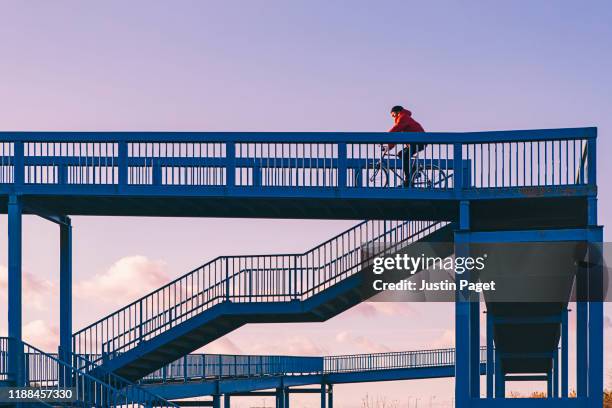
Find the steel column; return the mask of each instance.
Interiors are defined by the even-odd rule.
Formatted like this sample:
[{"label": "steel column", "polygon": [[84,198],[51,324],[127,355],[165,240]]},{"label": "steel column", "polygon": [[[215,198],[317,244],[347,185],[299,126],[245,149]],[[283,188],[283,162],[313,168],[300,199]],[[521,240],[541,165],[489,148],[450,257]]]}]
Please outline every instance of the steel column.
[{"label": "steel column", "polygon": [[[478,299],[469,301],[470,315],[470,340],[470,398],[480,398],[480,304]],[[471,275],[469,280],[476,281],[478,277]]]},{"label": "steel column", "polygon": [[549,398],[553,398],[553,381],[554,371],[552,368],[548,370],[546,384],[547,382],[547,394],[546,398],[551,399]]},{"label": "steel column", "polygon": [[326,408],[326,387],[324,383],[321,384],[320,395],[320,400],[321,408]]},{"label": "steel column", "polygon": [[557,349],[553,354],[553,358],[552,379],[552,391],[553,398],[558,398],[559,396],[559,353]]},{"label": "steel column", "polygon": [[230,394],[225,394],[224,397],[224,408],[230,408],[231,406],[231,399]]},{"label": "steel column", "polygon": [[[471,360],[470,355],[471,349],[470,345],[471,329],[471,309],[469,301],[463,298],[463,294],[457,289],[455,297],[455,343],[456,347],[455,356],[455,399],[457,408],[464,408],[469,406],[472,388],[471,383]],[[455,232],[455,256],[468,256],[467,240],[465,232],[469,230],[470,219],[469,218],[469,202],[463,200],[460,204],[460,208],[459,221],[460,219],[459,231]],[[456,275],[456,280],[461,276]]]},{"label": "steel column", "polygon": [[[72,227],[68,218],[68,223],[59,224],[60,230],[60,342],[59,353],[60,359],[68,364],[72,365],[72,274]],[[63,381],[63,386],[70,386],[71,377],[67,376]]]},{"label": "steel column", "polygon": [[330,384],[328,386],[328,408],[333,408],[333,386],[334,385]]},{"label": "steel column", "polygon": [[487,356],[486,369],[486,378],[487,398],[493,398],[494,394],[494,375],[495,371],[494,352],[493,329],[493,318],[491,314],[487,313],[486,322],[487,320],[487,327],[486,331],[487,341],[487,346],[486,352]]},{"label": "steel column", "polygon": [[502,363],[501,358],[501,354],[498,350],[494,352],[495,360],[495,398],[498,399],[505,398],[505,375],[503,371]]},{"label": "steel column", "polygon": [[603,377],[604,368],[603,364],[604,358],[604,327],[603,323],[604,319],[603,300],[603,267],[602,250],[603,232],[601,228],[594,228],[589,232],[588,271],[589,297],[588,310],[588,386],[589,407],[599,407],[603,406],[603,392],[604,388]]},{"label": "steel column", "polygon": [[25,380],[22,369],[23,359],[22,330],[22,204],[21,197],[14,195],[9,196],[8,211],[8,336],[10,336],[8,354],[8,370],[11,378],[16,386],[21,386],[25,385]]},{"label": "steel column", "polygon": [[283,388],[277,388],[275,392],[275,404],[276,408],[284,408],[284,403],[285,399],[284,392]]},{"label": "steel column", "polygon": [[221,395],[219,394],[215,394],[213,395],[212,396],[212,404],[213,408],[221,408]]},{"label": "steel column", "polygon": [[561,398],[568,398],[568,335],[568,311],[566,307],[562,313],[561,338]]}]

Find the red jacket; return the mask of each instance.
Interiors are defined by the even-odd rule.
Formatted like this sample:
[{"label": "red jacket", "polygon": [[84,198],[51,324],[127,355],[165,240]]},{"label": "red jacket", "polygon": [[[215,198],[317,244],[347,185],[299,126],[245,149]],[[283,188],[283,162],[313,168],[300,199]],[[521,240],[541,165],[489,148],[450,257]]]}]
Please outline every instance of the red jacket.
[{"label": "red jacket", "polygon": [[[396,116],[394,126],[388,132],[423,132],[425,131],[421,125],[411,117],[412,113],[408,110],[404,109]],[[392,149],[396,144],[389,144],[389,149]]]}]

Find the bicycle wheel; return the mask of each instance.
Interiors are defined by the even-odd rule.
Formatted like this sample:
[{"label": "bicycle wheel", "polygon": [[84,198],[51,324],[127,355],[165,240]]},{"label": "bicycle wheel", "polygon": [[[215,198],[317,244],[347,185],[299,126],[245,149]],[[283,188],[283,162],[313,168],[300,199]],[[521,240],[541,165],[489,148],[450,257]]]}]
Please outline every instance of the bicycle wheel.
[{"label": "bicycle wheel", "polygon": [[419,167],[412,176],[410,186],[420,188],[432,188],[432,182],[429,177],[426,171],[421,167]]},{"label": "bicycle wheel", "polygon": [[387,168],[383,166],[381,162],[380,162],[373,168],[362,169],[367,176],[367,182],[365,187],[374,188],[388,187],[389,181],[389,173]]}]

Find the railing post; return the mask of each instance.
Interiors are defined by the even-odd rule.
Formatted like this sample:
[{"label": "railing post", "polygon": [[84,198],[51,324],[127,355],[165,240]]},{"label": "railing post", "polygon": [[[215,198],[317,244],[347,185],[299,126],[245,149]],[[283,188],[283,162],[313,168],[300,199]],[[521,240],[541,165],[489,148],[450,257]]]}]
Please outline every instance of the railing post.
[{"label": "railing post", "polygon": [[138,329],[139,333],[139,343],[142,342],[143,334],[143,302],[141,299],[139,302],[139,325]]},{"label": "railing post", "polygon": [[226,144],[226,187],[234,187],[235,185],[236,158],[235,151],[235,142],[229,140]]},{"label": "railing post", "polygon": [[118,185],[120,189],[128,185],[128,141],[118,141]]},{"label": "railing post", "polygon": [[337,178],[337,182],[338,188],[343,188],[347,187],[347,143],[338,143],[338,149],[337,153],[338,157],[338,165],[337,169],[338,173]]},{"label": "railing post", "polygon": [[201,378],[204,379],[206,375],[206,355],[204,354],[202,354],[202,369]]},{"label": "railing post", "polygon": [[229,270],[229,257],[225,257],[225,287],[226,297],[226,301],[230,302],[230,289]]},{"label": "railing post", "polygon": [[187,382],[188,378],[187,361],[188,354],[183,357],[183,381],[186,382]]},{"label": "railing post", "polygon": [[24,141],[14,141],[14,146],[13,179],[13,183],[16,188],[22,186],[25,181],[25,169],[24,146]]},{"label": "railing post", "polygon": [[461,192],[463,185],[464,180],[463,175],[462,152],[462,143],[453,143],[453,178],[454,188],[455,192]]},{"label": "railing post", "polygon": [[157,186],[162,184],[162,168],[161,164],[157,161],[153,160],[152,163],[152,184]]},{"label": "railing post", "polygon": [[594,137],[587,139],[587,160],[588,164],[587,175],[587,182],[589,185],[596,186],[596,169],[597,163],[596,144],[596,140],[597,130],[593,129]]}]

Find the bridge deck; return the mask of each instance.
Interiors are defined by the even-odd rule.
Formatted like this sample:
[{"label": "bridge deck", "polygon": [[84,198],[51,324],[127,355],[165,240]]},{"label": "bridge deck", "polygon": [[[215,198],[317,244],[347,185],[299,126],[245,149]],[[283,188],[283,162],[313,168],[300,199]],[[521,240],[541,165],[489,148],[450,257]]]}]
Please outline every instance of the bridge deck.
[{"label": "bridge deck", "polygon": [[[207,216],[308,218],[396,218],[404,216],[443,220],[456,219],[458,200],[490,201],[548,199],[554,200],[595,195],[595,128],[463,133],[240,133],[166,132],[0,132],[0,211],[5,212],[9,194],[23,195],[27,211],[82,215]],[[379,146],[383,143],[422,145],[424,149],[415,155],[405,176],[403,159],[395,156],[383,156]]]}]

